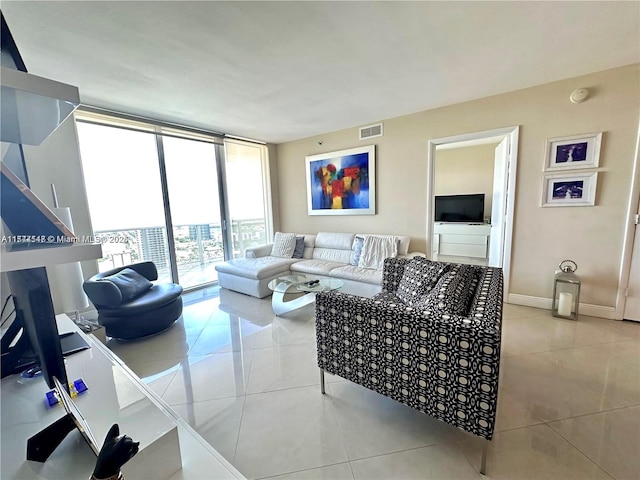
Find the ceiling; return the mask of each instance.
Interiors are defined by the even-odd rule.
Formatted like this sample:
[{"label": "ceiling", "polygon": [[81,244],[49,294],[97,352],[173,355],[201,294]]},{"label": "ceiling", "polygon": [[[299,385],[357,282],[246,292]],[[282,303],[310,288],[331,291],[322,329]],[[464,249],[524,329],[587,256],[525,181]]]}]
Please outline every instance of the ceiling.
[{"label": "ceiling", "polygon": [[638,2],[280,2],[97,1],[2,1],[2,9],[29,72],[79,87],[82,103],[171,122],[275,143],[279,143],[356,126],[362,126],[386,119],[625,65],[640,62],[640,7]]}]

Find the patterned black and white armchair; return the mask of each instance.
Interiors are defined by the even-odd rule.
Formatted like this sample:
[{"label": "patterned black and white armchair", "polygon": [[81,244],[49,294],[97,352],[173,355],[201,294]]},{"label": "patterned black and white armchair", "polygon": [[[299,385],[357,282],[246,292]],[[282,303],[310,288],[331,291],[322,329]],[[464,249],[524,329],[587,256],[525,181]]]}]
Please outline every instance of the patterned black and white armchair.
[{"label": "patterned black and white armchair", "polygon": [[[503,289],[502,269],[497,268],[432,262],[423,258],[405,259],[387,258],[384,265],[382,292],[371,299],[337,292],[320,293],[316,298],[316,327],[318,362],[321,372],[321,389],[324,394],[324,372],[340,376],[487,440],[492,440],[496,415],[500,358]],[[485,469],[487,445],[485,441],[482,455],[481,474]]]}]

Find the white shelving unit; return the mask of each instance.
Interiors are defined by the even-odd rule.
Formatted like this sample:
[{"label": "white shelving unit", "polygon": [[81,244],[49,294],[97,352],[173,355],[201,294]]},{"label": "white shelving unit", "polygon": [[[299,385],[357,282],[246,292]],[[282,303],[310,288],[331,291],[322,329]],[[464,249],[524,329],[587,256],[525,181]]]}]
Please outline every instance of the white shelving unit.
[{"label": "white shelving unit", "polygon": [[102,246],[99,244],[75,244],[56,246],[47,246],[44,244],[40,248],[11,249],[5,244],[0,245],[0,255],[2,259],[0,266],[1,272],[6,272],[41,267],[47,267],[79,261],[92,260],[102,258]]},{"label": "white shelving unit", "polygon": [[[140,443],[140,452],[121,469],[128,480],[146,480],[150,479],[183,480],[206,478],[211,479],[244,479],[242,475],[205,441],[134,374],[109,350],[93,337],[80,333],[92,348],[66,358],[66,365],[69,381],[82,378],[89,388],[87,392],[74,398],[75,403],[87,421],[100,446],[111,424],[118,422],[121,434],[127,434]],[[86,480],[94,469],[96,457],[77,431],[72,431],[45,463],[26,461],[26,440],[64,415],[63,406],[48,407],[45,403],[45,394],[49,389],[42,378],[23,379],[18,375],[11,375],[1,380],[1,459],[3,479],[45,479]],[[57,315],[59,333],[80,330],[66,315]]]},{"label": "white shelving unit", "polygon": [[434,224],[433,253],[433,258],[436,259],[440,256],[461,257],[466,257],[478,259],[488,259],[490,242],[491,225],[482,223],[458,223],[438,222]]}]

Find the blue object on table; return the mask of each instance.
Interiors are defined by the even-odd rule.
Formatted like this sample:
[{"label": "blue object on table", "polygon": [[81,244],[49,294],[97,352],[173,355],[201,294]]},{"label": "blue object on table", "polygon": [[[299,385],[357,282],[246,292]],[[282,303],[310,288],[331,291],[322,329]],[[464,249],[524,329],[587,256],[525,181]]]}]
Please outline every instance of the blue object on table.
[{"label": "blue object on table", "polygon": [[[89,389],[88,388],[84,381],[80,378],[69,384],[70,394],[72,398],[85,392]],[[46,401],[49,407],[59,404],[59,399],[55,389],[47,392],[46,395]]]},{"label": "blue object on table", "polygon": [[49,407],[53,406],[59,403],[59,400],[56,395],[55,390],[51,390],[46,393],[46,400]]},{"label": "blue object on table", "polygon": [[82,379],[78,379],[73,382],[77,394],[81,394],[88,390],[88,388]]}]

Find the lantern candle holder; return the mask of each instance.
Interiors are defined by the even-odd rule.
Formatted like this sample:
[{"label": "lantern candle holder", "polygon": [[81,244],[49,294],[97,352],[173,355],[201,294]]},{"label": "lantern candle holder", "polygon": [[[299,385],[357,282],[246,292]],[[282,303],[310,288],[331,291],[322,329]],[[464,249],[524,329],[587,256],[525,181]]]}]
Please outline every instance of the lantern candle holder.
[{"label": "lantern candle holder", "polygon": [[563,260],[559,266],[559,271],[555,274],[554,281],[553,296],[552,315],[556,317],[574,320],[577,320],[578,316],[579,302],[581,283],[580,279],[575,273],[578,267],[574,261],[570,260]]}]

